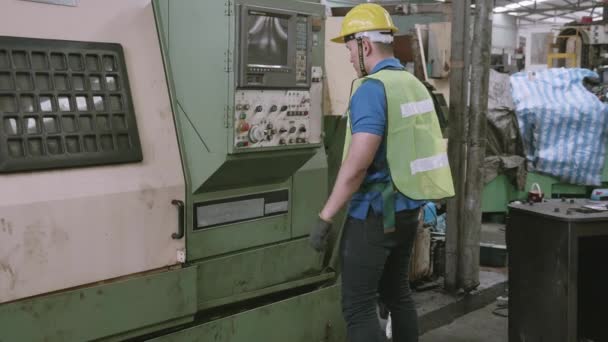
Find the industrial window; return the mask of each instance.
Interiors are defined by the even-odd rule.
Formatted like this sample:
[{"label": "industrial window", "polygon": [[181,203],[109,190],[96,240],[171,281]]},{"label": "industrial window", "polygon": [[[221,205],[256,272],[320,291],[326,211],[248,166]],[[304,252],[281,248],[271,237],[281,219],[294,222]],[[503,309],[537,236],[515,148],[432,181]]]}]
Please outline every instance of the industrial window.
[{"label": "industrial window", "polygon": [[68,167],[77,167],[142,161],[142,153],[122,48],[119,44],[80,42],[10,37],[0,37],[0,173]]}]

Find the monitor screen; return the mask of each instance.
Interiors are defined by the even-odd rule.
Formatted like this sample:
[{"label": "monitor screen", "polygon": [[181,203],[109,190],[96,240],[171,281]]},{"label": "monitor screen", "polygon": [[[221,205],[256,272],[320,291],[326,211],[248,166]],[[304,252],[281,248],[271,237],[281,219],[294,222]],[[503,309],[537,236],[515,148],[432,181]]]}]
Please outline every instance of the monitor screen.
[{"label": "monitor screen", "polygon": [[247,65],[253,65],[280,66],[288,66],[288,29],[289,19],[290,18],[257,11],[249,11],[247,18],[247,27],[248,36],[247,38],[248,56]]}]

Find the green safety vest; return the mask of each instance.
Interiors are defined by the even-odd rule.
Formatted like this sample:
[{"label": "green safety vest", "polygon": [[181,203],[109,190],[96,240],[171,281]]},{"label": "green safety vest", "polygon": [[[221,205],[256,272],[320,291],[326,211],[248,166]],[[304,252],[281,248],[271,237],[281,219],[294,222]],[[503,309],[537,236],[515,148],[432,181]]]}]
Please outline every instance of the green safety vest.
[{"label": "green safety vest", "polygon": [[[446,145],[443,139],[433,101],[428,91],[420,81],[406,71],[385,69],[354,81],[351,97],[361,84],[370,79],[378,80],[383,84],[387,100],[386,159],[393,184],[385,183],[363,184],[358,192],[368,192],[373,191],[382,193],[384,225],[385,232],[393,232],[395,223],[394,194],[396,190],[413,200],[434,200],[455,196],[454,188],[448,160]],[[351,140],[351,125],[349,112],[343,155],[345,159]]]}]

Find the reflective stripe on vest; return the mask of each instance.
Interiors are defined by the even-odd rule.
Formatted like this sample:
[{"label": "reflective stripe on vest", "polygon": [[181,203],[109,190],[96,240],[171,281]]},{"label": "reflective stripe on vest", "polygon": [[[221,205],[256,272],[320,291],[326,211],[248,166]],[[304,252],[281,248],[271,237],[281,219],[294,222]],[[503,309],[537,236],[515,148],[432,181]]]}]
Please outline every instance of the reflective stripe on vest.
[{"label": "reflective stripe on vest", "polygon": [[443,168],[445,167],[449,167],[448,157],[447,153],[442,153],[431,157],[423,158],[415,160],[410,163],[411,172],[414,176],[417,173],[430,171]]},{"label": "reflective stripe on vest", "polygon": [[430,112],[434,112],[434,104],[431,98],[430,99],[417,102],[401,104],[401,115],[405,118],[411,116],[425,114]]}]

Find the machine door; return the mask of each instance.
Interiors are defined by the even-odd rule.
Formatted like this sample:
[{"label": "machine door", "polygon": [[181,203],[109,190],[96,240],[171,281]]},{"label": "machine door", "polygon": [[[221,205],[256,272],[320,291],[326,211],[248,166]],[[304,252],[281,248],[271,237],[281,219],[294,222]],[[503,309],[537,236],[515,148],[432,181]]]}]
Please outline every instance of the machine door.
[{"label": "machine door", "polygon": [[81,0],[70,6],[15,0],[2,0],[0,15],[0,52],[0,190],[0,303],[45,293],[164,268],[179,263],[184,252],[185,240],[172,237],[179,229],[178,201],[184,201],[185,185],[175,127],[152,8],[150,0]]}]

